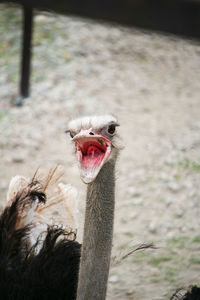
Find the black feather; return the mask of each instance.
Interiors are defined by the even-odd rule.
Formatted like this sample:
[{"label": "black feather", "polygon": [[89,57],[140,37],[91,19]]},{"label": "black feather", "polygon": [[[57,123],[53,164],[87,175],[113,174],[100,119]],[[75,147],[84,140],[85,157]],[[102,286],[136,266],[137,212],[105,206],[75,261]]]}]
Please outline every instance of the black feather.
[{"label": "black feather", "polygon": [[187,292],[184,296],[183,299],[184,300],[200,300],[200,288],[196,286],[192,286]]},{"label": "black feather", "polygon": [[74,235],[74,240],[70,240],[68,236],[72,237],[72,232],[67,234],[64,230],[58,227],[49,227],[47,234],[42,247],[38,254],[35,250],[40,240],[30,249],[28,246],[28,236],[32,225],[27,226],[16,230],[15,228],[20,211],[29,203],[30,204],[37,197],[41,202],[45,202],[46,198],[45,194],[36,189],[34,191],[34,184],[27,192],[23,192],[13,200],[11,206],[6,208],[2,213],[0,217],[0,299],[7,300],[72,300],[76,298],[76,293],[77,287],[81,245],[75,241],[75,232]]}]

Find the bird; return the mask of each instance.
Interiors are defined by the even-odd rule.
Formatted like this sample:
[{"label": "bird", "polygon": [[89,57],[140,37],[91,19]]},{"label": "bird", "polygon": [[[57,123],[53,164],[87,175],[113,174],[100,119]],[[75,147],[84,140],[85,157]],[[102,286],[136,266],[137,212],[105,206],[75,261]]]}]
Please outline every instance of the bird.
[{"label": "bird", "polygon": [[[106,300],[106,294],[111,253],[112,243],[115,197],[115,166],[119,153],[122,148],[121,142],[116,130],[119,124],[116,118],[110,115],[100,116],[86,117],[71,121],[68,126],[68,131],[75,146],[75,151],[82,181],[87,184],[87,192],[84,231],[84,236],[82,246],[78,279],[77,300]],[[200,300],[200,288],[196,286],[190,286],[183,295],[179,294],[180,289],[172,295],[171,300]],[[144,245],[144,248],[148,248],[148,245]]]},{"label": "bird", "polygon": [[[69,122],[67,132],[69,132],[73,143],[82,181],[87,185],[86,205],[84,231],[82,245],[76,241],[76,231],[64,228],[58,224],[50,224],[50,217],[44,217],[44,211],[49,211],[48,199],[46,190],[56,172],[52,171],[45,181],[38,180],[35,173],[31,180],[19,175],[11,181],[7,197],[7,204],[0,216],[0,294],[3,300],[47,300],[76,300],[102,300],[106,299],[106,294],[112,244],[114,211],[115,195],[115,166],[120,148],[119,138],[115,128],[119,125],[116,118],[110,115],[78,118]],[[76,212],[71,210],[72,216]]]},{"label": "bird", "polygon": [[[66,191],[72,190],[60,184],[57,189],[58,196],[48,196],[47,187],[52,185],[52,181],[55,175],[55,169],[49,173],[45,180],[37,180],[36,172],[31,180],[19,175],[11,180],[7,196],[7,204],[0,216],[0,297],[5,300],[106,300],[106,295],[112,245],[115,198],[115,166],[122,146],[117,131],[119,124],[116,118],[111,115],[85,117],[70,121],[66,132],[70,134],[71,140],[73,142],[81,179],[87,186],[85,217],[83,238],[82,245],[76,241],[76,231],[72,229],[61,226],[62,218],[51,223],[50,215],[57,202],[62,203],[66,197],[68,202],[72,196],[72,203],[68,205],[64,204],[68,218],[67,222],[76,228],[76,217],[77,211],[73,202],[77,198]],[[200,300],[200,287],[193,286],[187,290],[184,295],[180,295],[178,290],[172,295],[171,300]]]},{"label": "bird", "polygon": [[84,230],[79,273],[77,295],[77,300],[104,300],[106,295],[111,253],[113,232],[113,227],[115,200],[115,165],[121,148],[120,138],[115,130],[119,125],[117,119],[111,115],[85,117],[75,120],[73,120],[69,123],[67,133],[68,131],[75,146],[75,151],[81,178],[87,185],[87,190],[85,216]]}]

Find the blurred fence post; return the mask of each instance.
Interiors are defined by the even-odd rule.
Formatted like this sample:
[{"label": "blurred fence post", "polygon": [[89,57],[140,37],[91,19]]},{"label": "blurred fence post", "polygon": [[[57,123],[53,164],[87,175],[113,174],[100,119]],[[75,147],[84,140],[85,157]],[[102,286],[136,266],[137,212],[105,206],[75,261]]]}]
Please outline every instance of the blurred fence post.
[{"label": "blurred fence post", "polygon": [[21,64],[20,93],[20,97],[18,100],[15,104],[20,105],[22,105],[24,99],[28,97],[30,93],[30,82],[31,62],[31,57],[32,47],[31,43],[32,41],[33,21],[33,8],[29,8],[24,5],[23,8],[23,36],[22,45]]}]

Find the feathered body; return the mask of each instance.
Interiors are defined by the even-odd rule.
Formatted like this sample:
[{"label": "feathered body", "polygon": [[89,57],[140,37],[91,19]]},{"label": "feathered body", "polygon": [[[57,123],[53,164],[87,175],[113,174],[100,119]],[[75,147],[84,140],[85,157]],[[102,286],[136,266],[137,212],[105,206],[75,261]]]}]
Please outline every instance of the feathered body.
[{"label": "feathered body", "polygon": [[200,298],[200,288],[196,286],[192,286],[187,292],[184,296],[183,299],[184,300],[199,300]]},{"label": "feathered body", "polygon": [[6,300],[57,300],[55,299],[64,300],[68,299],[71,300],[76,298],[76,294],[80,256],[81,245],[75,241],[76,235],[73,231],[66,230],[57,226],[48,226],[44,236],[42,236],[42,245],[40,241],[41,236],[39,235],[34,245],[32,245],[31,235],[34,223],[19,227],[19,220],[24,212],[29,210],[37,204],[38,207],[46,202],[46,194],[42,191],[41,186],[37,181],[32,181],[28,186],[17,193],[9,204],[0,216],[0,298]]}]

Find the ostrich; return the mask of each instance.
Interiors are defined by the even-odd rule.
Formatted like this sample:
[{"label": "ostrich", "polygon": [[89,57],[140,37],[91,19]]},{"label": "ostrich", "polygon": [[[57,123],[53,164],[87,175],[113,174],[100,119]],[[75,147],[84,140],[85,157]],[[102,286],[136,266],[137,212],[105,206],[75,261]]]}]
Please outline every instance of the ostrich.
[{"label": "ostrich", "polygon": [[107,283],[108,279],[111,252],[113,231],[114,206],[115,202],[115,164],[120,149],[119,142],[119,138],[116,132],[116,127],[119,126],[115,117],[109,116],[87,117],[70,122],[68,131],[75,145],[76,153],[82,180],[87,184],[87,192],[83,243],[82,247],[78,286],[77,300],[104,300],[106,296]]},{"label": "ostrich", "polygon": [[[50,204],[46,203],[46,189],[53,176],[54,172],[42,183],[37,181],[35,175],[31,181],[21,177],[12,180],[8,194],[8,203],[0,217],[0,297],[5,300],[79,300],[105,300],[109,270],[112,243],[114,211],[115,165],[120,148],[119,138],[116,132],[116,127],[119,126],[117,120],[111,116],[101,116],[99,117],[87,117],[70,122],[68,130],[75,146],[75,150],[82,180],[87,184],[87,192],[84,231],[82,249],[80,244],[75,241],[75,232],[58,226],[49,225],[49,219],[43,217],[44,207],[49,211]],[[200,289],[194,286],[181,299],[176,292],[171,299],[194,300],[200,300]]]},{"label": "ostrich", "polygon": [[115,174],[115,163],[119,152],[118,137],[115,131],[118,124],[116,118],[109,116],[82,118],[69,123],[69,131],[74,143],[82,180],[87,184],[87,192],[85,220],[82,251],[80,244],[75,241],[75,233],[56,226],[49,226],[48,220],[41,218],[41,211],[40,206],[46,202],[45,190],[49,180],[43,184],[37,181],[35,175],[30,182],[23,178],[18,178],[21,183],[21,188],[17,188],[17,192],[12,193],[12,188],[15,183],[15,179],[11,184],[8,194],[8,203],[0,218],[0,294],[3,300],[37,300],[55,299],[64,300],[105,300],[110,261],[113,229],[114,205]]},{"label": "ostrich", "polygon": [[[119,125],[116,119],[111,116],[104,116],[100,117],[87,117],[70,122],[68,131],[75,145],[77,159],[82,180],[87,184],[86,210],[85,214],[84,235],[81,254],[80,266],[78,282],[77,300],[105,300],[106,294],[111,252],[113,228],[114,209],[115,199],[114,201],[115,175],[115,163],[121,148],[119,138],[115,131]],[[191,286],[182,297],[177,291],[169,300],[200,300],[200,288],[196,286]]]}]

